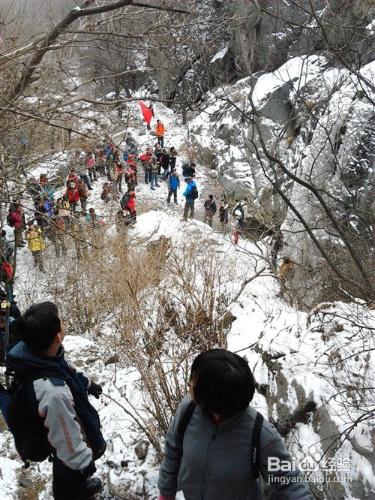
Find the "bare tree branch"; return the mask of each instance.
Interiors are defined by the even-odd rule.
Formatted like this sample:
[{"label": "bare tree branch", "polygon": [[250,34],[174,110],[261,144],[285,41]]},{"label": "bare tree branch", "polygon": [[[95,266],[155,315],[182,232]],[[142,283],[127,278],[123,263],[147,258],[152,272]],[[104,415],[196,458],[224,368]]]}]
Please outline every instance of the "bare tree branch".
[{"label": "bare tree branch", "polygon": [[126,6],[141,6],[145,8],[162,10],[183,13],[188,13],[188,11],[181,9],[177,9],[170,7],[139,3],[130,0],[119,0],[119,1],[101,6],[90,8],[85,8],[88,4],[86,0],[81,7],[77,7],[70,11],[68,15],[53,28],[46,36],[42,44],[38,49],[25,69],[9,96],[9,101],[13,101],[27,88],[36,69],[39,65],[49,48],[59,35],[66,30],[66,28],[79,18],[112,11],[119,9]]}]

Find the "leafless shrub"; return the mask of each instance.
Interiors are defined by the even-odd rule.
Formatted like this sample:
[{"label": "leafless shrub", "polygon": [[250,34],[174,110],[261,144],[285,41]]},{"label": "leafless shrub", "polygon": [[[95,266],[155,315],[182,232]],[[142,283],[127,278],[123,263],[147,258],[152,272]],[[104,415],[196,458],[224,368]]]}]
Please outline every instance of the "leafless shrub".
[{"label": "leafless shrub", "polygon": [[[139,387],[143,400],[135,405],[129,397],[125,397],[128,406],[122,408],[133,420],[139,430],[148,437],[160,458],[162,453],[161,444],[171,417],[187,390],[191,361],[199,352],[216,346],[225,347],[228,326],[225,315],[231,301],[224,288],[227,277],[217,256],[210,246],[200,242],[196,244],[182,247],[178,245],[171,248],[170,239],[162,237],[155,241],[141,243],[123,235],[112,237],[107,235],[102,246],[89,248],[88,257],[77,262],[70,247],[68,257],[53,260],[49,258],[46,289],[52,299],[58,303],[69,332],[82,334],[86,333],[98,342],[104,342],[109,351],[109,355],[115,355],[120,364],[133,366],[139,374]],[[32,302],[37,297],[30,288],[28,299]],[[109,324],[111,333],[103,333],[104,326]]]}]

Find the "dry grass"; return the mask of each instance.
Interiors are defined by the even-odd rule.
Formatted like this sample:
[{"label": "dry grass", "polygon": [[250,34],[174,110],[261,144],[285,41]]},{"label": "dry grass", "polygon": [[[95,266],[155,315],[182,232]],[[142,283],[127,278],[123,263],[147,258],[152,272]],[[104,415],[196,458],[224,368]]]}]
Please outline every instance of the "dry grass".
[{"label": "dry grass", "polygon": [[[87,332],[98,342],[105,342],[109,355],[117,355],[120,364],[133,366],[139,374],[139,387],[142,391],[143,399],[142,407],[132,408],[130,400],[125,410],[131,416],[138,427],[148,438],[160,457],[162,453],[161,443],[168,427],[171,416],[186,393],[191,361],[200,352],[215,346],[226,347],[226,337],[222,319],[226,309],[222,291],[223,271],[209,245],[205,246],[202,242],[188,247],[172,248],[167,237],[154,241],[128,241],[123,235],[106,239],[104,247],[90,250],[88,258],[77,263],[69,257],[64,260],[49,261],[47,277],[51,299],[58,304],[67,329],[70,333],[83,334]],[[102,335],[105,324],[110,327],[110,335]]]}]

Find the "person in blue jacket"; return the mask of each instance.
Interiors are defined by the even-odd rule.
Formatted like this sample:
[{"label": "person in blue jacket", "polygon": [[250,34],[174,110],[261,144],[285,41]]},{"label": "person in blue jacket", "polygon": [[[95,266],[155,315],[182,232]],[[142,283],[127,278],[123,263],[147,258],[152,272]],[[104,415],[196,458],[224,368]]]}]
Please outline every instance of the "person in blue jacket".
[{"label": "person in blue jacket", "polygon": [[173,170],[172,170],[168,180],[168,187],[169,191],[168,192],[167,203],[169,204],[171,200],[172,194],[174,198],[174,202],[176,205],[178,204],[177,199],[177,192],[180,186],[180,179],[175,169]]},{"label": "person in blue jacket", "polygon": [[184,221],[187,221],[189,215],[191,219],[194,217],[195,201],[198,197],[198,192],[196,183],[192,177],[188,177],[186,180],[187,184],[186,188],[183,194],[186,200],[185,203],[183,218]]}]

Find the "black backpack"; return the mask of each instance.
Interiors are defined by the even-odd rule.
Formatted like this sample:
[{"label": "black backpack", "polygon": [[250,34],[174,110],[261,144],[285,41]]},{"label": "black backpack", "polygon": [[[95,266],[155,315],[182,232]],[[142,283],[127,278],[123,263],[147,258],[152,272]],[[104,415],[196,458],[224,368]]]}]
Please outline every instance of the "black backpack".
[{"label": "black backpack", "polygon": [[[260,477],[260,438],[264,417],[258,412],[256,412],[256,417],[253,430],[251,448],[251,460],[253,475],[254,480]],[[189,423],[191,417],[197,405],[194,401],[191,401],[185,411],[180,420],[178,424],[177,431],[180,440],[183,442],[184,435],[187,427]]]},{"label": "black backpack", "polygon": [[197,199],[198,197],[198,190],[195,184],[194,186],[192,186],[190,194],[190,198],[193,200]]},{"label": "black backpack", "polygon": [[36,371],[21,380],[13,378],[9,388],[0,387],[1,410],[5,421],[9,429],[13,436],[16,448],[26,467],[29,461],[39,462],[43,461],[52,455],[54,450],[48,440],[48,430],[44,425],[44,419],[38,415],[38,404],[35,396],[32,382],[40,378],[57,378],[63,380],[62,376],[56,373]]},{"label": "black backpack", "polygon": [[10,227],[14,227],[12,226],[14,225],[12,220],[11,215],[12,214],[8,213],[7,218],[7,223]]},{"label": "black backpack", "polygon": [[120,202],[120,203],[122,210],[125,210],[131,197],[129,192],[126,192],[123,196]]}]

